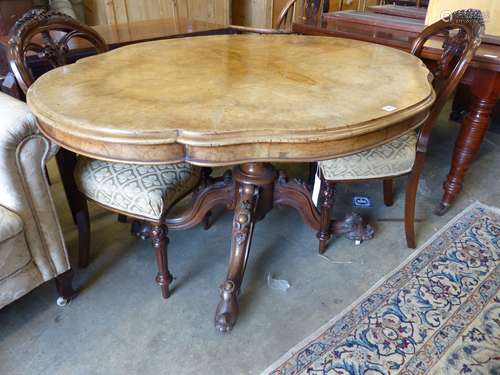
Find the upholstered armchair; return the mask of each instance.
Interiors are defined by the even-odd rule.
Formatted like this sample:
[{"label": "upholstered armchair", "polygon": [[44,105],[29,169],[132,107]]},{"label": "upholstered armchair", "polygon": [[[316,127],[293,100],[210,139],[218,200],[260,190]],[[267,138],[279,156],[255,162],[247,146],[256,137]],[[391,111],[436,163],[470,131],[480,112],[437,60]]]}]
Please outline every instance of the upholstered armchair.
[{"label": "upholstered armchair", "polygon": [[78,20],[83,23],[85,22],[84,11],[84,7],[83,0],[34,0],[33,5],[37,6],[41,6],[51,10],[63,13]]},{"label": "upholstered armchair", "polygon": [[59,304],[64,303],[74,295],[71,285],[72,273],[60,226],[45,173],[45,163],[57,153],[57,147],[52,144],[38,132],[35,122],[25,103],[4,94],[0,93],[0,308],[14,301],[48,280],[55,279],[61,297],[58,301]]}]

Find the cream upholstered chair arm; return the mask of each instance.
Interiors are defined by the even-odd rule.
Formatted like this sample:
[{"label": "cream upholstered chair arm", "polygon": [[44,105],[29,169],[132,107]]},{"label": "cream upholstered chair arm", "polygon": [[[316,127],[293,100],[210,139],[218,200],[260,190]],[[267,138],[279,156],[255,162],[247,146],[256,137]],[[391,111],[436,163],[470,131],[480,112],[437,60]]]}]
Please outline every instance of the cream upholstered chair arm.
[{"label": "cream upholstered chair arm", "polygon": [[38,131],[35,118],[30,112],[26,104],[5,94],[0,94],[0,205],[17,214],[23,220],[25,235],[33,258],[44,279],[48,280],[69,269],[69,262],[58,218],[55,209],[45,172],[45,166],[48,160],[54,156],[58,149]]},{"label": "cream upholstered chair arm", "polygon": [[67,15],[76,19],[77,19],[76,13],[73,5],[71,1],[69,0],[51,0],[50,3],[50,9],[56,11],[63,13]]},{"label": "cream upholstered chair arm", "polygon": [[[36,120],[25,103],[3,93],[0,93],[0,147],[4,153],[6,150],[15,151],[22,142],[27,138],[33,136],[42,137],[36,125]],[[49,142],[49,150],[48,160],[58,152],[58,146]]]}]

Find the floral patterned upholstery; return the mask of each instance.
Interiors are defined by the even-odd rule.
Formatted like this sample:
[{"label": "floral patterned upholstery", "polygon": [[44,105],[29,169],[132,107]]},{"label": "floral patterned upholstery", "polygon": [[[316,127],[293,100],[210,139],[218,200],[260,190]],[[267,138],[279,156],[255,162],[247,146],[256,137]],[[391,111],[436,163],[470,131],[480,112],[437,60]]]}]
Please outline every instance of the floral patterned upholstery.
[{"label": "floral patterned upholstery", "polygon": [[411,171],[416,157],[416,145],[417,137],[416,133],[412,131],[392,141],[372,149],[344,157],[319,162],[324,178],[331,181],[356,180],[378,178],[402,175]]},{"label": "floral patterned upholstery", "polygon": [[163,165],[142,165],[108,162],[84,157],[80,157],[75,170],[75,178],[80,191],[89,198],[105,206],[132,215],[155,220],[159,219],[164,210],[168,209],[178,200],[195,188],[200,179],[200,169],[187,163],[182,163]]}]

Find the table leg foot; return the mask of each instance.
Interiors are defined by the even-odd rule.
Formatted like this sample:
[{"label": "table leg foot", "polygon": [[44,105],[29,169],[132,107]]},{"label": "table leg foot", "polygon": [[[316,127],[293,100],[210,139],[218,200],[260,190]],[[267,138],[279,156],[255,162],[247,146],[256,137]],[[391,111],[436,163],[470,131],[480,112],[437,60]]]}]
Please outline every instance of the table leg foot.
[{"label": "table leg foot", "polygon": [[373,227],[368,224],[365,224],[363,218],[359,214],[355,213],[351,213],[346,215],[345,219],[341,221],[332,221],[331,226],[331,233],[335,235],[345,235],[348,239],[353,241],[360,242],[374,238],[374,231]]},{"label": "table leg foot", "polygon": [[221,299],[217,307],[215,315],[215,326],[216,330],[223,332],[227,332],[231,331],[234,326],[236,322],[239,311],[239,307],[237,299],[237,292],[235,283],[231,280],[227,280],[220,288],[220,295]]}]

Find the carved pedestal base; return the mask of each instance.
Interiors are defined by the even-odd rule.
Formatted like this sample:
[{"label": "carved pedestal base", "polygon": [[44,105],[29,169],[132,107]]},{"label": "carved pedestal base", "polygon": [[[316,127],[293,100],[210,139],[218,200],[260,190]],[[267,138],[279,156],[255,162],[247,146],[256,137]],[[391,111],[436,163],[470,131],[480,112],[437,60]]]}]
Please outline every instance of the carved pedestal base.
[{"label": "carved pedestal base", "polygon": [[[216,309],[214,321],[215,327],[218,331],[227,332],[233,328],[237,320],[239,311],[238,299],[248,258],[255,223],[260,220],[277,204],[293,207],[299,212],[305,223],[318,232],[320,229],[321,217],[311,198],[311,193],[306,184],[299,180],[288,180],[283,174],[279,175],[270,163],[247,163],[235,168],[232,173],[226,173],[224,177],[207,186],[203,187],[193,196],[193,200],[188,210],[177,217],[168,218],[165,222],[170,230],[190,228],[203,222],[208,212],[216,205],[225,205],[230,209],[234,209],[231,249],[227,276],[220,288],[220,300]],[[329,223],[330,235],[342,234],[353,240],[366,240],[373,238],[373,230],[370,226],[364,225],[362,218],[356,214],[349,214],[344,221],[333,221]]]}]

